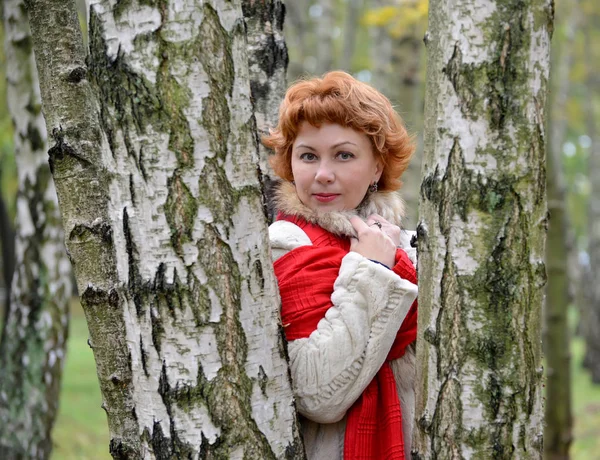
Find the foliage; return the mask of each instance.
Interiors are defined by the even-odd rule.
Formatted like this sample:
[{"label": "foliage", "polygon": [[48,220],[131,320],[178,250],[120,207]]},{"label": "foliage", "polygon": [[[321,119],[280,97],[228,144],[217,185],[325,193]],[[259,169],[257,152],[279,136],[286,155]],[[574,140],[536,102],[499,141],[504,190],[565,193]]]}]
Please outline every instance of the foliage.
[{"label": "foliage", "polygon": [[365,25],[379,27],[387,27],[390,34],[394,37],[399,37],[406,34],[407,30],[416,29],[420,33],[424,32],[427,23],[428,11],[428,0],[404,0],[395,5],[385,6],[369,10],[363,17],[363,22]]}]

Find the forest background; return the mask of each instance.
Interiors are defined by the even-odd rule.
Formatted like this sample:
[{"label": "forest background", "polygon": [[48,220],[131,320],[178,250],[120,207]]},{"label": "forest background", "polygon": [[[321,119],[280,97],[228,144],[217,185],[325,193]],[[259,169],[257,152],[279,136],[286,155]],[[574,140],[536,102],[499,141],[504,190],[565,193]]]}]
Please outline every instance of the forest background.
[{"label": "forest background", "polygon": [[[288,83],[305,75],[317,75],[332,69],[343,69],[378,88],[390,98],[419,142],[419,148],[412,164],[404,179],[404,195],[410,211],[406,227],[416,227],[420,177],[421,138],[426,58],[423,37],[427,31],[427,0],[324,0],[317,2],[295,0],[288,3],[284,29],[289,53]],[[600,52],[592,46],[600,37],[600,4],[593,0],[556,0],[556,15],[552,49],[550,110],[552,114],[548,133],[560,135],[551,142],[558,145],[567,192],[567,212],[575,235],[574,256],[577,263],[569,266],[573,281],[574,300],[569,312],[571,330],[573,432],[572,459],[600,459],[600,385],[593,385],[589,374],[582,367],[585,346],[583,338],[578,335],[581,312],[586,308],[580,274],[589,266],[588,241],[591,172],[588,163],[593,148],[598,149],[593,130],[599,129],[589,115],[600,112],[600,93],[596,90],[600,76]],[[92,353],[87,344],[87,327],[78,301],[73,299],[71,311],[71,323],[58,418],[54,431],[54,459],[108,458],[108,430],[104,411],[100,408],[101,400]],[[0,181],[2,197],[12,220],[15,213],[15,197],[18,184],[14,158],[12,123],[6,107],[5,62],[3,50],[0,48]]]}]

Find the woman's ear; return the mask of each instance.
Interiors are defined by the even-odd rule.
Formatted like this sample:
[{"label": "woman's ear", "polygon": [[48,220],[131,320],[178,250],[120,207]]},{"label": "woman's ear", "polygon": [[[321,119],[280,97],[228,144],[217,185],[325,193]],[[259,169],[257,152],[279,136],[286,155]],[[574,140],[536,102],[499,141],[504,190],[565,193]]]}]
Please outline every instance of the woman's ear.
[{"label": "woman's ear", "polygon": [[381,176],[383,172],[383,164],[381,160],[377,160],[376,165],[375,175],[374,178],[374,182],[377,183],[381,177]]}]

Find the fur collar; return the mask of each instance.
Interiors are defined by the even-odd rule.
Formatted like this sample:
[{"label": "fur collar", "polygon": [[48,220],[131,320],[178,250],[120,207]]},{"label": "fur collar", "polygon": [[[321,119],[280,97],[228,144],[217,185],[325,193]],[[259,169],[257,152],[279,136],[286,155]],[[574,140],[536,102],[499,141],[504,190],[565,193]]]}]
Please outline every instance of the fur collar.
[{"label": "fur collar", "polygon": [[404,203],[401,197],[395,192],[382,192],[368,193],[356,210],[348,211],[317,212],[305,206],[299,199],[293,184],[287,181],[282,181],[275,190],[274,201],[277,210],[288,215],[301,217],[311,224],[315,224],[332,233],[339,236],[356,236],[356,233],[349,220],[350,217],[357,215],[366,220],[369,215],[378,214],[393,224],[400,226],[404,215]]}]

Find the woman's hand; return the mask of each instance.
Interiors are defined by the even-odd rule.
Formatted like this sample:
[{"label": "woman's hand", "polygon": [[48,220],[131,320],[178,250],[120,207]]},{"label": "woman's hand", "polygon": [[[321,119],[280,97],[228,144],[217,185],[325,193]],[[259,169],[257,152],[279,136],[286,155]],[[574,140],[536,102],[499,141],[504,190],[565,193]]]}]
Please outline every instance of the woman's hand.
[{"label": "woman's hand", "polygon": [[377,214],[371,214],[367,220],[367,225],[372,226],[379,222],[381,225],[381,230],[392,239],[396,247],[400,247],[400,239],[401,231],[400,227],[391,223],[381,216]]},{"label": "woman's hand", "polygon": [[[391,268],[394,264],[395,260],[396,245],[390,236],[383,231],[383,225],[384,221],[381,221],[382,226],[381,230],[377,225],[370,226],[357,216],[353,216],[350,221],[357,233],[357,238],[352,238],[351,243],[350,250],[358,253],[367,258],[384,264]],[[373,219],[373,224],[377,219]]]}]

